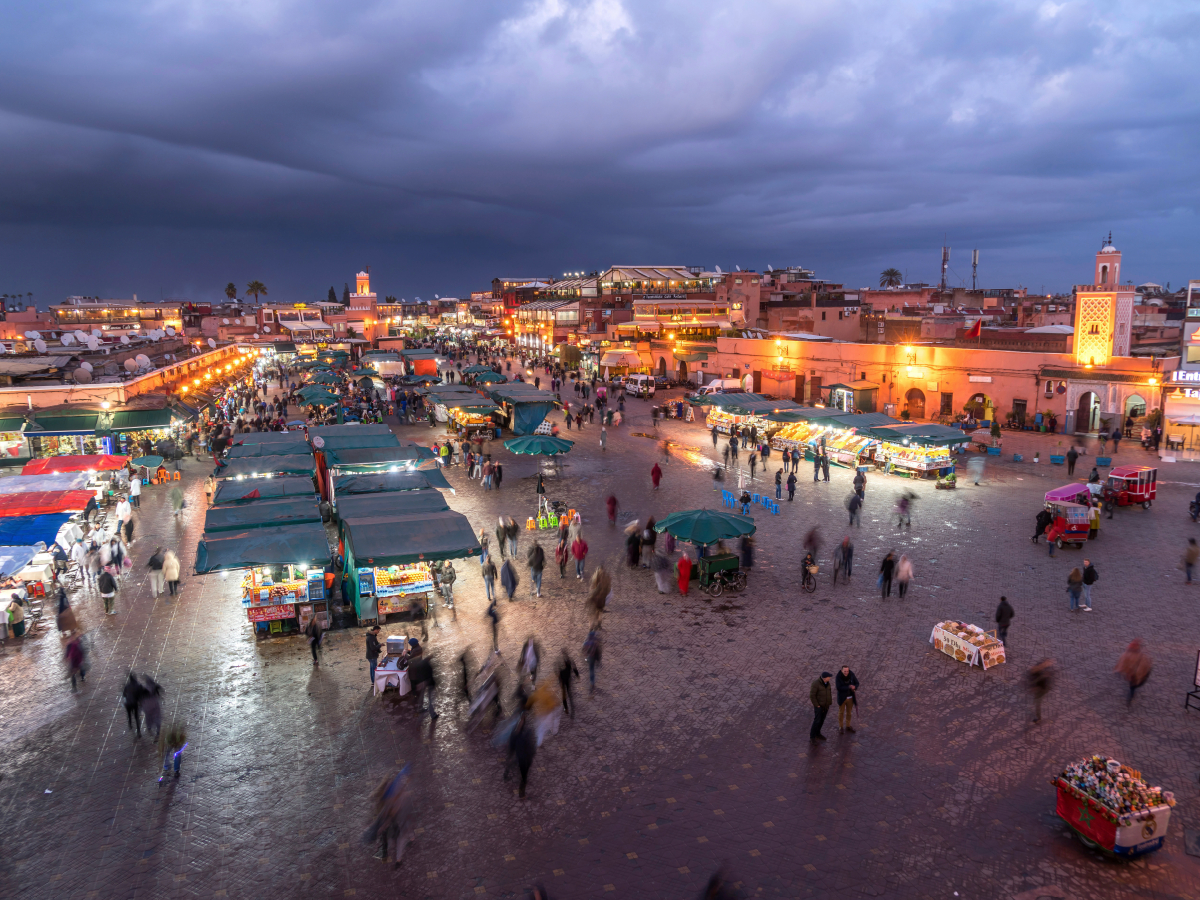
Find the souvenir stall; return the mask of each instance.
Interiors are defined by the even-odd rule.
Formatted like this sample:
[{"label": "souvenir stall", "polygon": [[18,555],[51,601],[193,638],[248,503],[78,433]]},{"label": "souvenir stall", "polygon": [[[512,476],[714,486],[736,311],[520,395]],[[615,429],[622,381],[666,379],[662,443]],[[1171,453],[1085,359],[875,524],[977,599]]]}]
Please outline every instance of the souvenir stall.
[{"label": "souvenir stall", "polygon": [[1004,644],[999,640],[995,631],[988,632],[977,626],[952,620],[945,620],[934,626],[929,642],[938,650],[970,666],[978,665],[985,670],[1006,661]]},{"label": "souvenir stall", "polygon": [[521,382],[506,382],[495,387],[489,394],[490,398],[499,405],[507,425],[514,435],[532,434],[546,420],[546,416],[559,405],[557,397],[552,393],[535,388],[532,384]]},{"label": "souvenir stall", "polygon": [[300,632],[315,615],[326,629],[329,625],[329,605],[325,595],[325,569],[331,559],[324,526],[318,521],[292,525],[256,527],[204,533],[197,549],[196,573],[242,570],[244,574],[240,586],[241,603],[257,637]]},{"label": "souvenir stall", "polygon": [[133,456],[143,456],[143,443],[148,441],[155,452],[166,444],[181,445],[189,427],[189,417],[182,412],[171,408],[160,409],[120,410],[113,413],[111,421],[103,431],[109,452]]},{"label": "souvenir stall", "polygon": [[469,436],[482,432],[489,436],[498,436],[492,413],[499,411],[499,406],[493,401],[487,398],[476,396],[472,398],[458,397],[439,399],[435,412],[435,417],[439,408],[445,410],[448,431],[465,431]]},{"label": "souvenir stall", "polygon": [[30,449],[22,429],[25,424],[25,419],[19,415],[0,418],[0,465],[20,465],[22,460],[30,458]]},{"label": "souvenir stall", "polygon": [[104,454],[107,450],[101,438],[96,436],[96,428],[99,414],[97,410],[71,409],[30,412],[22,430],[32,458]]},{"label": "souvenir stall", "polygon": [[430,564],[444,560],[479,556],[481,548],[468,520],[459,513],[447,510],[440,512],[424,512],[363,517],[342,517],[340,521],[340,545],[354,607],[360,624],[376,622],[390,613],[408,609],[414,600],[422,600],[433,588]]},{"label": "souvenir stall", "polygon": [[1088,848],[1102,851],[1111,857],[1130,858],[1161,849],[1176,801],[1172,792],[1148,784],[1140,771],[1111,758],[1098,754],[1068,765],[1052,782],[1057,791],[1056,812],[1076,833]]}]

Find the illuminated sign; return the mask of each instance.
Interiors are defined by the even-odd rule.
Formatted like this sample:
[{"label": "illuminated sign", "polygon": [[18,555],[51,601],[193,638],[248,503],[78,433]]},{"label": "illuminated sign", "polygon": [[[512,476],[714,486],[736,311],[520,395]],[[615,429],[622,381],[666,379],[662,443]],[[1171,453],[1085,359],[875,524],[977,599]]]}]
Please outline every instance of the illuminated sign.
[{"label": "illuminated sign", "polygon": [[1173,383],[1200,383],[1200,371],[1190,371],[1174,370],[1171,374],[1171,379]]}]

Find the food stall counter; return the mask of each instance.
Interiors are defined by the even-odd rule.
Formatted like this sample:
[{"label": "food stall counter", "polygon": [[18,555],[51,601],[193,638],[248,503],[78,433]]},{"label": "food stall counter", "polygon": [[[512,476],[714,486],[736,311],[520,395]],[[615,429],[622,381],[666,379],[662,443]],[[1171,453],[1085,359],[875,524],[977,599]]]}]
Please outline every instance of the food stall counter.
[{"label": "food stall counter", "polygon": [[1004,644],[998,639],[995,631],[987,632],[977,626],[952,620],[946,620],[936,624],[929,639],[936,649],[970,666],[979,665],[983,668],[987,669],[1006,661]]}]

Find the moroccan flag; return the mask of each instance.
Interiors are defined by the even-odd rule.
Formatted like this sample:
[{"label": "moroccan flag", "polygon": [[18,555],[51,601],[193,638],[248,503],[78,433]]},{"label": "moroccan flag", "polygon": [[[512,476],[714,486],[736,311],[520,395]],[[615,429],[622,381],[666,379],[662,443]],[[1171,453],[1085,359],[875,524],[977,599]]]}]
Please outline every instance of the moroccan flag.
[{"label": "moroccan flag", "polygon": [[978,339],[981,335],[982,319],[978,319],[974,325],[967,331],[965,337]]}]

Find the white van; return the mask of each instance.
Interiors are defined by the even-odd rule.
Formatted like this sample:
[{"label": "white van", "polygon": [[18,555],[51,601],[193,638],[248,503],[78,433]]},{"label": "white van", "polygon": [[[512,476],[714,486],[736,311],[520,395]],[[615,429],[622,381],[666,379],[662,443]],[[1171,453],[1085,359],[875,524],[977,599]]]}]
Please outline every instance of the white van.
[{"label": "white van", "polygon": [[687,395],[687,399],[693,402],[701,401],[705,398],[716,394],[739,393],[744,393],[740,379],[734,378],[726,378],[722,379],[716,379],[700,387],[691,394]]},{"label": "white van", "polygon": [[655,381],[652,375],[640,373],[635,373],[625,377],[624,382],[624,387],[627,393],[638,397],[647,398],[653,397],[655,392]]}]

